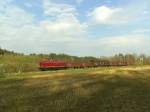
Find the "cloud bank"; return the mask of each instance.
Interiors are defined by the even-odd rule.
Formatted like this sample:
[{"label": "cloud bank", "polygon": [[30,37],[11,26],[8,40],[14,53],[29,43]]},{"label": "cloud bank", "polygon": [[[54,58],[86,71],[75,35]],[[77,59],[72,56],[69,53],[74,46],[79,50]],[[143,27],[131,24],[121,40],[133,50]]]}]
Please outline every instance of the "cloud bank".
[{"label": "cloud bank", "polygon": [[[96,38],[89,34],[93,31],[89,31],[90,27],[95,27],[90,24],[96,24],[100,26],[105,24],[109,26],[116,25],[126,25],[133,21],[135,16],[145,10],[145,8],[138,11],[129,13],[122,7],[110,7],[103,5],[94,8],[88,12],[88,18],[81,22],[79,18],[79,13],[74,5],[66,4],[62,3],[60,4],[53,2],[49,0],[43,0],[41,6],[43,13],[42,12],[43,19],[37,20],[34,14],[30,13],[18,5],[14,3],[14,0],[0,0],[0,43],[1,47],[5,48],[19,52],[28,53],[48,53],[52,52],[61,53],[65,53],[73,55],[84,56],[89,55],[91,56],[110,55],[121,52],[126,53],[150,53],[150,46],[149,44],[150,40],[149,35],[145,35],[145,31],[149,33],[149,30],[139,29],[141,30],[135,29],[131,33],[106,37],[100,34]],[[131,10],[131,6],[125,9]],[[138,20],[141,19],[143,20],[143,16],[142,18],[138,18]],[[147,15],[149,13],[142,13]]]}]

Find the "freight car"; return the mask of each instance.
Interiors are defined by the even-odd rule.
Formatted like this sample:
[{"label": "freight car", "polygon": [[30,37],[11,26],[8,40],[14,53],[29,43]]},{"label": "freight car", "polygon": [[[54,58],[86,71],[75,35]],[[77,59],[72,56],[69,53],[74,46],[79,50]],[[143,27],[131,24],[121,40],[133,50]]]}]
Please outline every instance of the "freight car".
[{"label": "freight car", "polygon": [[52,60],[44,60],[39,63],[39,68],[42,70],[56,69],[60,69],[73,68],[85,68],[94,67],[98,67],[103,66],[101,67],[112,66],[127,66],[127,62],[123,61],[122,62],[118,61],[101,60],[94,62],[96,61],[93,61],[89,63],[81,62],[83,63],[68,63],[64,61]]}]

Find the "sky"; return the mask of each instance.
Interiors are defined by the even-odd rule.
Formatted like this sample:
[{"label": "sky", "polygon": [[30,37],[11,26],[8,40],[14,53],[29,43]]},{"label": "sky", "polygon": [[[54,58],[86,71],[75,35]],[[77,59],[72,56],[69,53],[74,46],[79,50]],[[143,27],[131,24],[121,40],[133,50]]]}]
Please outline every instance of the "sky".
[{"label": "sky", "polygon": [[72,55],[81,56],[108,56],[113,55],[119,53],[130,53],[145,54],[150,55],[150,0],[0,0],[0,47],[17,52],[29,54],[30,53],[64,53]]}]

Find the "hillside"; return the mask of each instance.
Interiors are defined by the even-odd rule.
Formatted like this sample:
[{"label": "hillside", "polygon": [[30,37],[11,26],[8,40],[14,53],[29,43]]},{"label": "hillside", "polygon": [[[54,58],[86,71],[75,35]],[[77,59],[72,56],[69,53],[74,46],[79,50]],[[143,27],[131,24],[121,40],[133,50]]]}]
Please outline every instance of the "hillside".
[{"label": "hillside", "polygon": [[119,62],[125,61],[129,63],[133,66],[150,65],[150,57],[145,55],[126,54],[120,54],[122,53],[113,56],[107,57],[100,57],[84,56],[86,57],[73,56],[65,54],[58,54],[54,53],[44,54],[31,54],[27,55],[19,53],[15,53],[15,52],[4,49],[0,49],[0,75],[7,73],[15,73],[26,72],[39,71],[38,66],[40,65],[38,65],[41,60],[45,59],[62,60],[69,63],[82,63],[99,62],[97,61],[102,60],[117,61],[115,62],[121,61]]}]

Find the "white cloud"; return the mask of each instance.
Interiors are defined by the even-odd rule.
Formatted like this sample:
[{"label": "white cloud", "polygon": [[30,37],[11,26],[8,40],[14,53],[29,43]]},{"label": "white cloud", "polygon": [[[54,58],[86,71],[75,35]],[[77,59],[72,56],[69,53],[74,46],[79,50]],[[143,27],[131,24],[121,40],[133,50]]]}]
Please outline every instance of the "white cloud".
[{"label": "white cloud", "polygon": [[91,55],[95,56],[106,55],[113,55],[117,53],[147,53],[147,55],[150,51],[150,49],[148,49],[150,46],[149,44],[150,38],[146,36],[142,35],[135,35],[131,34],[129,35],[125,35],[110,37],[105,37],[97,39],[86,39],[88,38],[77,39],[73,41],[69,41],[67,44],[68,48],[67,47],[67,52],[70,52],[68,53],[81,56]]},{"label": "white cloud", "polygon": [[7,3],[5,10],[0,10],[0,14],[4,15],[0,17],[0,24],[1,22],[0,29],[0,42],[1,46],[10,49],[20,52],[24,52],[28,53],[35,52],[60,52],[67,51],[67,45],[66,43],[71,41],[80,39],[84,35],[86,27],[86,25],[81,23],[80,22],[76,17],[74,11],[73,12],[69,11],[71,9],[66,9],[69,7],[64,7],[62,12],[57,5],[55,11],[58,8],[57,15],[50,14],[55,12],[49,10],[49,14],[48,12],[47,14],[52,16],[55,17],[55,20],[52,20],[48,17],[47,19],[43,20],[37,22],[33,16],[29,13],[15,5],[9,4]]},{"label": "white cloud", "polygon": [[146,28],[148,29],[144,28],[146,29],[137,29],[132,32],[134,33],[150,33],[150,29]]},{"label": "white cloud", "polygon": [[117,7],[113,7],[105,6],[105,5],[94,8],[93,10],[88,13],[88,15],[90,19],[91,22],[97,24],[116,24],[116,25],[132,23],[144,21],[146,19],[150,19],[149,14],[150,10],[149,12],[150,1],[148,0],[141,1],[133,0],[127,4],[123,4]]},{"label": "white cloud", "polygon": [[59,38],[59,40],[69,39],[74,38],[82,38],[82,37],[86,32],[86,26],[85,24],[81,24],[76,18],[72,17],[72,18],[70,17],[68,18],[60,19],[54,20],[56,21],[52,21],[44,20],[46,21],[41,21],[41,26],[47,30],[49,34],[53,35],[53,37],[58,38]]},{"label": "white cloud", "polygon": [[53,16],[68,15],[74,15],[76,13],[76,9],[71,5],[65,4],[58,4],[54,3],[49,0],[43,0],[43,2],[44,14],[48,16]]},{"label": "white cloud", "polygon": [[114,22],[114,19],[116,19],[118,15],[122,10],[121,8],[110,8],[106,6],[102,6],[95,8],[93,11],[88,14],[88,16],[90,16],[93,20],[94,21],[97,23],[108,24]]},{"label": "white cloud", "polygon": [[22,9],[13,5],[12,5],[8,3],[4,5],[2,5],[3,9],[0,9],[0,14],[1,14],[0,18],[0,22],[3,27],[3,25],[5,26],[7,25],[19,27],[20,26],[33,23],[33,16],[29,14]]},{"label": "white cloud", "polygon": [[[73,6],[66,4],[57,4],[52,2],[48,0],[44,0],[43,2],[44,14],[51,17],[47,17],[49,18],[40,22],[40,25],[48,31],[54,37],[61,40],[75,38],[81,38],[84,34],[87,31],[85,30],[87,26],[83,22],[83,24],[77,19],[76,14],[77,16],[77,12],[76,10]],[[54,20],[48,19],[52,17],[52,18],[56,18]]]},{"label": "white cloud", "polygon": [[112,37],[104,39],[105,41],[103,42],[109,45],[107,46],[111,45],[114,46],[112,45],[121,46],[131,46],[140,44],[144,41],[142,40],[145,39],[145,36],[141,35],[122,35],[124,36],[120,36]]},{"label": "white cloud", "polygon": [[127,34],[129,35],[124,35],[115,37],[105,38],[104,45],[105,46],[107,47],[109,52],[113,54],[116,53],[122,52],[123,53],[148,53],[150,50],[150,49],[146,49],[150,47],[149,43],[150,39],[149,37],[142,34]]}]

